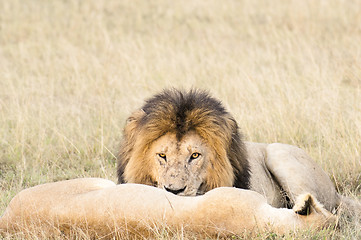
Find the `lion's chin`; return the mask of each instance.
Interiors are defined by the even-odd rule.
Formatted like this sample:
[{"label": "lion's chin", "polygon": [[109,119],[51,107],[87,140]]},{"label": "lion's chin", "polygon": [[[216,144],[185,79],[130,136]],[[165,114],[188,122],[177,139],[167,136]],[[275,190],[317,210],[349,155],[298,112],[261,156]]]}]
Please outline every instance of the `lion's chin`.
[{"label": "lion's chin", "polygon": [[[187,191],[175,194],[175,193],[172,194],[174,194],[178,196],[191,196],[189,197],[194,196],[202,195],[206,192],[203,191],[193,190],[189,191]],[[164,187],[160,186],[157,187],[165,190],[170,193],[172,193],[172,192],[171,191],[167,191]]]},{"label": "lion's chin", "polygon": [[156,188],[157,187],[160,188],[174,194],[178,196],[195,196],[204,195],[206,191],[204,189],[204,183],[202,183],[198,188],[190,189],[187,187],[185,187],[185,191],[179,192],[180,193],[175,193],[171,191],[167,190],[165,186],[157,184]]},{"label": "lion's chin", "polygon": [[182,196],[195,196],[199,195],[198,192],[199,191],[194,191],[196,190],[193,191],[185,192],[181,194],[178,195]]}]

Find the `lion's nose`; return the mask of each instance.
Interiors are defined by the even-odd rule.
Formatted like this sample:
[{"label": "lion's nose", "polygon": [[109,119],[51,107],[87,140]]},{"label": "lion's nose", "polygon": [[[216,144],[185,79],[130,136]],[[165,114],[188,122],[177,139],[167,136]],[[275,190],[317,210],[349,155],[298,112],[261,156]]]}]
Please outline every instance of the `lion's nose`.
[{"label": "lion's nose", "polygon": [[183,192],[186,188],[186,185],[184,188],[178,189],[174,189],[170,187],[169,188],[164,186],[165,190],[172,193],[176,195]]}]

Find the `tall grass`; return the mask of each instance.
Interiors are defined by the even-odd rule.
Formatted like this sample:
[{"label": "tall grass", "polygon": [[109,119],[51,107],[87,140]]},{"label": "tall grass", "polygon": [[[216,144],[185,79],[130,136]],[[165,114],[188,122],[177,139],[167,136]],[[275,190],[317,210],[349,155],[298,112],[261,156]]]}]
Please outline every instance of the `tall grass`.
[{"label": "tall grass", "polygon": [[[248,0],[170,1],[110,0],[106,1],[56,0],[0,0],[0,212],[4,210],[13,195],[24,188],[46,182],[87,176],[107,178],[116,181],[116,166],[115,155],[126,117],[142,104],[143,100],[166,87],[190,88],[194,87],[207,89],[222,101],[238,121],[246,140],[261,142],[284,142],[302,147],[326,170],[340,192],[361,199],[361,1],[334,0],[326,1],[278,1]],[[346,228],[307,235],[315,238],[361,238],[360,226],[346,221]]]}]

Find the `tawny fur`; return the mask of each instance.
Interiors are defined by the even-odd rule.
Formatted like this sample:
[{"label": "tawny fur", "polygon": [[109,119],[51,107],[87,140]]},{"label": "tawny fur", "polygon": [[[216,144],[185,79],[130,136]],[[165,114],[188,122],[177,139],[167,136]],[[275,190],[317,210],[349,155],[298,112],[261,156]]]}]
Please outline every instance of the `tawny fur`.
[{"label": "tawny fur", "polygon": [[142,108],[134,113],[128,118],[118,156],[118,177],[119,183],[127,182],[140,183],[157,186],[157,177],[154,171],[153,161],[147,153],[153,141],[168,133],[172,133],[176,134],[179,140],[190,131],[194,131],[203,138],[211,150],[210,165],[204,184],[206,191],[223,186],[234,186],[242,188],[248,188],[249,180],[249,171],[248,162],[246,158],[246,153],[237,124],[233,117],[227,112],[219,101],[211,97],[207,93],[200,91],[195,91],[183,92],[175,90],[168,90],[148,100]]},{"label": "tawny fur", "polygon": [[[188,91],[166,90],[146,101],[143,107],[132,114],[126,124],[118,158],[118,183],[140,183],[165,188],[165,184],[160,184],[158,180],[162,178],[156,167],[157,163],[151,152],[152,146],[158,144],[160,137],[167,138],[169,142],[173,140],[175,134],[180,142],[193,131],[201,137],[209,148],[208,159],[209,163],[207,168],[202,168],[198,170],[199,175],[204,175],[203,183],[197,193],[203,193],[217,187],[235,187],[254,190],[265,196],[269,204],[276,207],[292,207],[299,195],[308,191],[330,211],[334,211],[343,205],[349,214],[358,216],[361,211],[361,205],[358,201],[339,195],[327,174],[303,150],[293,146],[279,143],[267,144],[243,142],[236,122],[219,101],[211,97],[205,92],[195,90]],[[179,167],[187,169],[187,163],[168,166],[168,169]],[[174,176],[161,181],[166,182],[170,179],[174,181]],[[194,190],[189,192],[194,195]],[[182,194],[187,195],[187,191]]]},{"label": "tawny fur", "polygon": [[189,231],[207,236],[229,236],[246,232],[254,234],[265,231],[270,231],[281,234],[300,229],[314,229],[329,226],[335,223],[335,217],[320,204],[309,194],[303,194],[296,202],[295,209],[274,208],[267,203],[265,198],[256,192],[234,188],[217,188],[197,197],[180,197],[160,189],[144,185],[132,184],[126,184],[116,185],[112,182],[104,179],[84,178],[40,185],[22,191],[13,198],[0,220],[0,230],[4,236],[21,231],[34,237],[38,235],[43,237],[68,236],[79,230],[92,238],[108,238],[135,235],[139,237],[149,237],[158,229],[164,227],[172,231],[176,230]]}]

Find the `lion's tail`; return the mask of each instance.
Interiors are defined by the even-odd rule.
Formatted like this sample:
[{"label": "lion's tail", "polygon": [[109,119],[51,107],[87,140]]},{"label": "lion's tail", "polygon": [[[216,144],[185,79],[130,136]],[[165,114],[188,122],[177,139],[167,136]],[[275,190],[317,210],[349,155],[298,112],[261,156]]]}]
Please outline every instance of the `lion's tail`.
[{"label": "lion's tail", "polygon": [[340,200],[339,211],[340,209],[342,214],[343,212],[345,215],[354,219],[360,223],[361,223],[361,202],[352,198],[340,195]]}]

